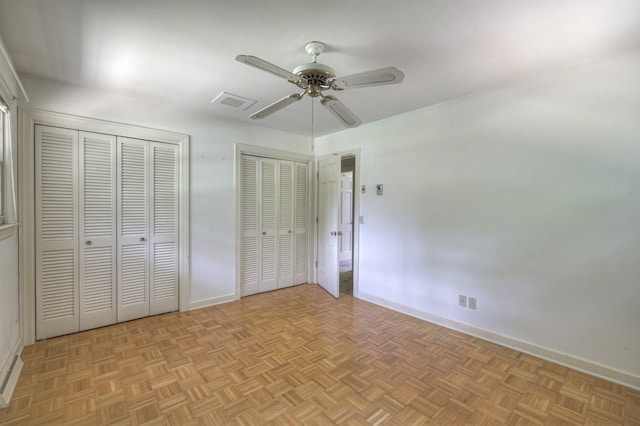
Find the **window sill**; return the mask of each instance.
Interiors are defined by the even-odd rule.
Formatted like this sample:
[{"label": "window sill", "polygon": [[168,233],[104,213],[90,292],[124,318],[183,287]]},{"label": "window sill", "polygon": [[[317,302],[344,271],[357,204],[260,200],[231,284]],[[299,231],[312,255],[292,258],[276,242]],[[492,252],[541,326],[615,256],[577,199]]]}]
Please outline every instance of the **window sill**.
[{"label": "window sill", "polygon": [[0,241],[5,239],[11,236],[15,233],[18,228],[18,224],[0,224]]}]

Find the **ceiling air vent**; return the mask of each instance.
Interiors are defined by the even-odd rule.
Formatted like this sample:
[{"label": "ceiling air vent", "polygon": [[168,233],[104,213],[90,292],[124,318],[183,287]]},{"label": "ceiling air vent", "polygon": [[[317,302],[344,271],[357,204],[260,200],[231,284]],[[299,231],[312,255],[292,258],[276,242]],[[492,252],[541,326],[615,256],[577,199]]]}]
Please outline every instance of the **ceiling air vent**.
[{"label": "ceiling air vent", "polygon": [[253,100],[229,93],[222,91],[216,98],[211,101],[212,104],[216,104],[223,105],[227,107],[244,111],[246,110],[256,103],[256,100]]}]

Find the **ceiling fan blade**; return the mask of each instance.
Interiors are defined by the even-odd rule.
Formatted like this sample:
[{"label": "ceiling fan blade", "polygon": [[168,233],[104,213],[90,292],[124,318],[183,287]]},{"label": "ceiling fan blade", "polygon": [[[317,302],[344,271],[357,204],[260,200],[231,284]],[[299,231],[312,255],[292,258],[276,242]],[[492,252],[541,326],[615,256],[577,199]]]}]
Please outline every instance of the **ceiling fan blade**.
[{"label": "ceiling fan blade", "polygon": [[321,101],[321,104],[324,106],[347,127],[356,127],[361,124],[361,120],[342,103],[336,98],[332,96],[324,96]]},{"label": "ceiling fan blade", "polygon": [[301,77],[275,65],[254,56],[246,55],[236,55],[236,60],[242,63],[249,65],[267,72],[277,76],[288,80],[294,83],[300,80]]},{"label": "ceiling fan blade", "polygon": [[404,73],[395,67],[388,67],[349,75],[335,78],[334,82],[338,89],[347,89],[390,84],[397,84],[402,82],[404,78]]},{"label": "ceiling fan blade", "polygon": [[274,113],[295,102],[300,100],[304,95],[295,93],[288,96],[279,100],[264,108],[251,115],[250,118],[255,119],[261,119],[266,117]]}]

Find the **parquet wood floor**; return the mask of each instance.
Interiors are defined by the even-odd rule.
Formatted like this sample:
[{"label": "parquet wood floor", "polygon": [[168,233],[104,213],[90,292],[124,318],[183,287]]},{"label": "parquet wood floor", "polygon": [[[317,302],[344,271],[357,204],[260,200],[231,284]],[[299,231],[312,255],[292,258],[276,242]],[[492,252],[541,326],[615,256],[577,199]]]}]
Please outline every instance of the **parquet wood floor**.
[{"label": "parquet wood floor", "polygon": [[22,356],[25,365],[10,407],[0,411],[0,425],[99,425],[207,425],[214,424],[261,425],[268,424],[351,425],[380,424],[403,425],[436,424],[640,424],[640,392],[364,302],[346,295],[336,300],[316,285],[304,285],[191,312],[166,314],[43,341],[25,348]]}]

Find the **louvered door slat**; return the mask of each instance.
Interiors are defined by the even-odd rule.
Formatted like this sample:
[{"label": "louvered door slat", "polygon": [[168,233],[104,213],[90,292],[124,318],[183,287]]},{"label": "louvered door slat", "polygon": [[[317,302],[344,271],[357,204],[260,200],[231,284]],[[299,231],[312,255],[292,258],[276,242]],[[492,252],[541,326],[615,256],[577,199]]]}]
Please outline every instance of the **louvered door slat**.
[{"label": "louvered door slat", "polygon": [[295,208],[295,232],[294,251],[295,255],[294,276],[294,284],[304,283],[308,281],[308,265],[309,261],[308,250],[309,239],[308,226],[309,214],[308,216],[309,202],[309,168],[308,164],[302,163],[295,163]]},{"label": "louvered door slat", "polygon": [[172,303],[173,308],[166,311],[167,312],[177,309],[177,259],[176,244],[172,242],[165,242],[154,244],[153,287],[153,300],[158,302],[164,299],[175,299],[175,304]]},{"label": "louvered door slat", "polygon": [[145,141],[126,140],[122,138],[120,160],[121,164],[120,168],[121,172],[120,187],[121,191],[120,200],[120,224],[122,231],[122,236],[132,236],[147,235],[147,146]]},{"label": "louvered door slat", "polygon": [[150,146],[151,158],[151,186],[150,191],[152,198],[150,217],[151,221],[151,229],[150,250],[151,256],[150,279],[150,315],[174,311],[178,309],[179,305],[178,284],[178,253],[177,249],[178,239],[177,225],[178,219],[178,197],[177,146],[152,142]]},{"label": "louvered door slat", "polygon": [[72,250],[49,250],[42,254],[41,271],[41,278],[40,283],[42,290],[42,320],[46,321],[71,318],[75,318],[75,272],[74,251]]},{"label": "louvered door slat", "polygon": [[241,186],[240,190],[241,208],[240,216],[241,220],[241,250],[240,273],[240,283],[241,295],[246,296],[260,292],[258,275],[259,265],[259,246],[258,231],[259,227],[258,172],[259,159],[251,156],[242,156],[241,165]]},{"label": "louvered door slat", "polygon": [[278,288],[288,287],[292,285],[294,276],[293,265],[294,229],[294,163],[286,161],[279,161],[278,166],[279,175],[278,180],[278,244],[277,249],[278,253],[277,257],[278,273]]},{"label": "louvered door slat", "polygon": [[36,154],[35,174],[36,236],[36,338],[42,339],[72,332],[79,330],[78,266],[78,173],[77,167],[78,153],[78,133],[75,131],[44,126],[36,126],[35,150]]},{"label": "louvered door slat", "polygon": [[260,164],[259,172],[260,182],[260,236],[261,240],[260,245],[260,292],[273,290],[277,288],[277,192],[277,161],[269,159],[261,159]]},{"label": "louvered door slat", "polygon": [[117,321],[121,322],[149,315],[149,252],[148,248],[149,232],[148,178],[149,172],[148,155],[149,145],[147,141],[117,137],[117,174],[118,178],[117,193],[117,211],[118,219],[117,252],[119,269],[117,275]]},{"label": "louvered door slat", "polygon": [[80,159],[79,157],[80,194],[80,329],[85,330],[115,323],[117,311],[116,300],[116,144],[116,136],[79,132]]}]

